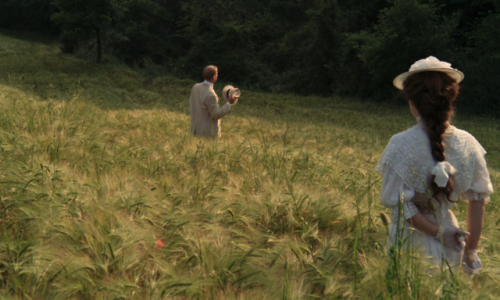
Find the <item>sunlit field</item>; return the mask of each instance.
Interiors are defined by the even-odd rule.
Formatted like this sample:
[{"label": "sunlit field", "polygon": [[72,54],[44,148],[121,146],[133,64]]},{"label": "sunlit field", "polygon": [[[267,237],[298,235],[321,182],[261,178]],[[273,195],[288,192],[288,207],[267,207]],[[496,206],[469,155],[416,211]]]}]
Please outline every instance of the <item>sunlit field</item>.
[{"label": "sunlit field", "polygon": [[[189,91],[194,82],[108,63],[103,64],[62,54],[56,43],[27,41],[0,33],[0,299],[437,299],[498,299],[500,295],[500,195],[495,193],[487,207],[480,254],[484,267],[480,275],[473,278],[446,269],[429,275],[416,255],[399,250],[390,259],[386,254],[386,229],[381,216],[390,212],[379,203],[381,176],[374,171],[378,158],[392,135],[414,125],[414,121],[407,108],[361,102],[351,99],[310,97],[257,93],[245,90],[233,112],[222,120],[222,139],[216,142],[189,136]],[[495,190],[500,190],[500,122],[494,119],[467,116],[458,111],[453,124],[473,134],[485,148]],[[455,210],[460,225],[465,226],[466,204],[460,203]],[[217,82],[215,90],[220,91],[225,83]],[[220,80],[229,82],[221,69]]]}]

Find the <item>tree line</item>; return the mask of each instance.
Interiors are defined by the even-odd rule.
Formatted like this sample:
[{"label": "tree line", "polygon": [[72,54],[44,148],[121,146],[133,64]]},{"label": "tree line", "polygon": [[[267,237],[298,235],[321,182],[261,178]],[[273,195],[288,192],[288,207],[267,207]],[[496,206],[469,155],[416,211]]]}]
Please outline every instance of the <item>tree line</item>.
[{"label": "tree line", "polygon": [[460,105],[467,112],[500,116],[500,0],[236,0],[1,0],[0,5],[0,28],[14,30],[41,32],[59,37],[64,53],[89,52],[98,61],[108,56],[138,67],[158,66],[177,76],[200,78],[200,70],[207,64],[216,64],[224,78],[245,87],[263,91],[323,95],[338,95],[394,103],[398,92],[391,84],[394,77],[407,69],[416,60],[433,55],[463,71],[466,76],[462,86]]}]

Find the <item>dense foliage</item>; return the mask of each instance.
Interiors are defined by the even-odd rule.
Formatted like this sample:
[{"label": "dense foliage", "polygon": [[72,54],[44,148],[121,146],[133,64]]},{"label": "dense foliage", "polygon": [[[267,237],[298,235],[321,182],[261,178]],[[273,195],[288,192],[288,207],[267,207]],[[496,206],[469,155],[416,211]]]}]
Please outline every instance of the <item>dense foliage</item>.
[{"label": "dense foliage", "polygon": [[372,1],[350,0],[218,0],[100,0],[84,1],[40,0],[5,0],[0,3],[0,28],[37,31],[60,34],[63,51],[82,53],[100,60],[101,49],[105,58],[115,57],[132,65],[151,67],[178,75],[199,78],[200,69],[207,64],[215,64],[219,66],[223,80],[234,82],[241,86],[267,91],[325,95],[337,94],[380,101],[391,101],[398,92],[389,84],[394,77],[418,59],[433,55],[450,62],[467,75],[463,84],[461,105],[470,112],[500,115],[499,85],[500,73],[500,37],[497,33],[500,23],[500,0],[378,0]]}]

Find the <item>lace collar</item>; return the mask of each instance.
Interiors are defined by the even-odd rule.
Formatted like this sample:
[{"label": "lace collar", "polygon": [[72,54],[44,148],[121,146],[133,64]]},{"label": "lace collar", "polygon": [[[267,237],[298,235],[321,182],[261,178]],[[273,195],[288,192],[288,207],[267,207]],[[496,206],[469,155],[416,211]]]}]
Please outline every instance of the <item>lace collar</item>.
[{"label": "lace collar", "polygon": [[[430,185],[432,178],[431,172],[436,165],[436,162],[432,156],[432,152],[430,142],[427,134],[425,130],[425,123],[419,118],[415,126],[403,132],[401,132],[393,136],[381,156],[375,171],[383,174],[385,168],[389,166],[398,174],[408,187],[421,193],[427,193],[427,189]],[[451,125],[449,125],[446,131],[443,142],[445,143],[446,161],[450,163],[458,172],[454,175],[455,181],[454,198],[467,190],[471,187],[473,176],[480,165],[482,168],[486,169],[484,158],[485,151],[482,147],[472,135]]]}]

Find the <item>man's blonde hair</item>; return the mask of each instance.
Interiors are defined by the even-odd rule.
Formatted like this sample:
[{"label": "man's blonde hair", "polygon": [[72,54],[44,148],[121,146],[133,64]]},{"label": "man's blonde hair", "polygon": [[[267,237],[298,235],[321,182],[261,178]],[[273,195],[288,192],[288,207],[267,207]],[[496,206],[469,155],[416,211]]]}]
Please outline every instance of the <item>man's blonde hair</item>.
[{"label": "man's blonde hair", "polygon": [[203,75],[204,79],[208,81],[212,79],[216,74],[218,71],[218,67],[213,65],[208,65],[210,66],[205,67],[203,71]]}]

